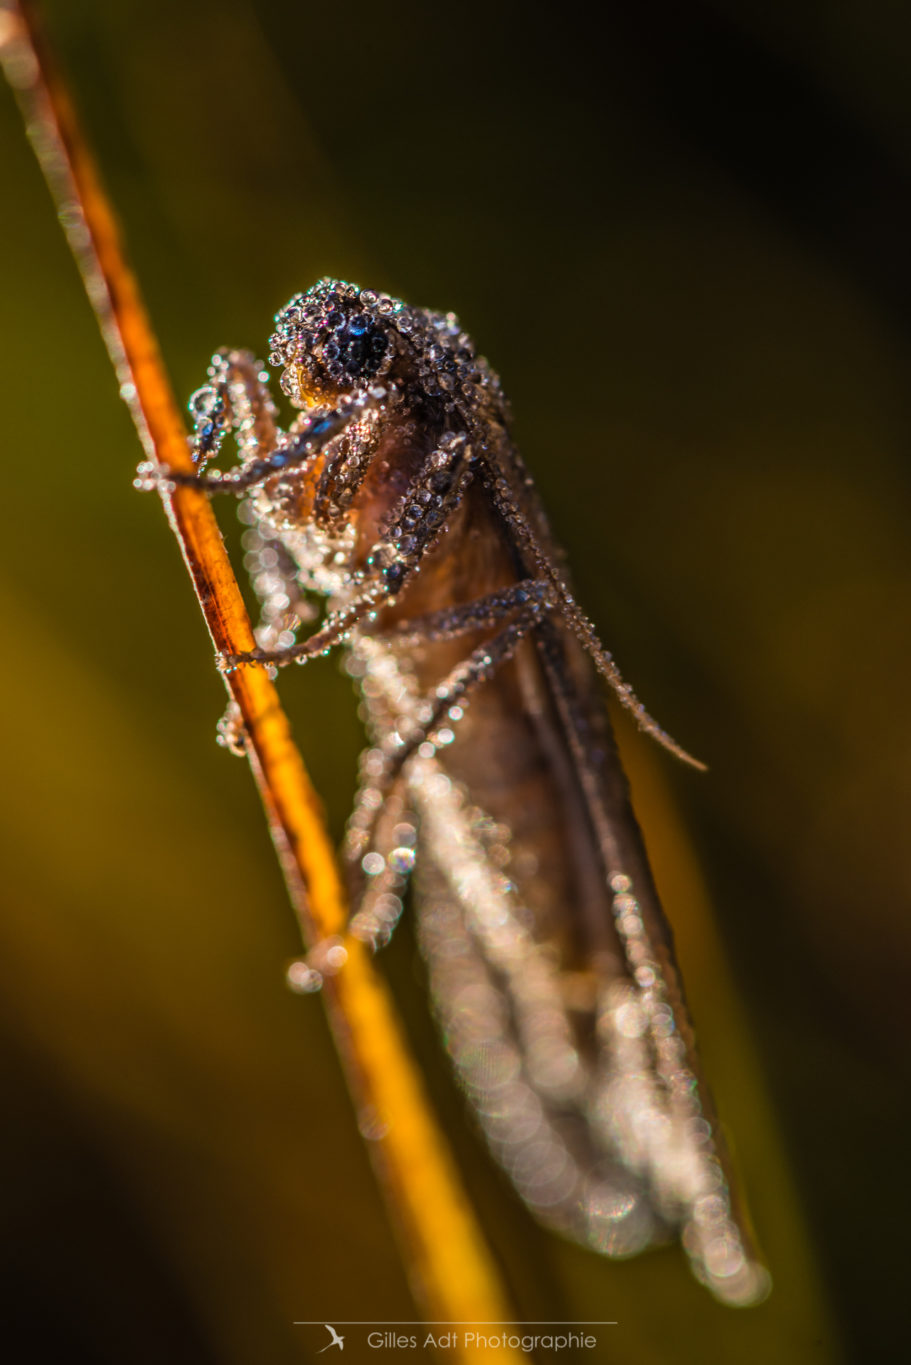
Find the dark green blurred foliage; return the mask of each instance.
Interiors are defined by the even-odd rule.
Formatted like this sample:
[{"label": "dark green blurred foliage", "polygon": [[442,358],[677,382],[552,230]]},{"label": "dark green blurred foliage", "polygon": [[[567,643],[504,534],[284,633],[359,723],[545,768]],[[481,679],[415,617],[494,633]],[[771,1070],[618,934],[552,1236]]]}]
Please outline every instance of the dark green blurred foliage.
[{"label": "dark green blurred foliage", "polygon": [[[299,2],[47,3],[48,19],[93,137],[180,396],[197,387],[215,345],[264,347],[274,309],[321,274],[336,273],[459,313],[505,378],[521,443],[572,562],[582,598],[647,704],[712,772],[673,776],[718,908],[836,1330],[771,1236],[762,1164],[745,1172],[777,1288],[753,1314],[716,1308],[669,1250],[614,1268],[538,1233],[486,1163],[444,1078],[432,1081],[524,1315],[620,1319],[609,1358],[621,1362],[833,1361],[883,1359],[901,1320],[906,1233],[906,1044],[911,736],[908,708],[909,460],[908,358],[911,216],[907,13],[886,4],[607,4],[597,31],[571,7],[316,6]],[[279,1363],[307,1358],[298,1318],[408,1318],[413,1312],[317,1005],[282,993],[282,963],[298,949],[292,920],[249,776],[211,742],[224,699],[192,597],[155,501],[129,487],[139,451],[43,186],[7,95],[2,101],[4,469],[0,585],[5,620],[2,983],[5,1182],[11,1206],[7,1322],[30,1335],[22,1360]],[[329,660],[284,680],[309,761],[339,833],[351,793],[358,734],[350,691]],[[388,956],[416,1037],[427,1031],[408,936]]]}]

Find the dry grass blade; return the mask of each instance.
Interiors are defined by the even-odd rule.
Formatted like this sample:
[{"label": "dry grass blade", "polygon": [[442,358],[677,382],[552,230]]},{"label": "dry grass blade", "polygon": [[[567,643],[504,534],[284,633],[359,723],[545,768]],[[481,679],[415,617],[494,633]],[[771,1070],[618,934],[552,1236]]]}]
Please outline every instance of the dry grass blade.
[{"label": "dry grass blade", "polygon": [[[418,1304],[430,1320],[482,1323],[509,1320],[510,1312],[489,1252],[463,1192],[447,1146],[430,1111],[387,990],[365,949],[352,941],[345,970],[327,982],[324,997],[356,1107],[371,1116],[373,1155]],[[106,199],[65,88],[28,7],[11,4],[0,7],[0,55],[22,105],[30,137],[48,181],[143,446],[150,459],[176,469],[192,469],[185,432],[135,280],[126,263],[115,218]],[[344,896],[334,856],[313,792],[275,688],[261,667],[243,667],[224,679],[243,719],[247,750],[306,944],[339,932],[345,920]],[[209,502],[196,490],[184,488],[161,494],[217,651],[237,653],[254,646],[251,626]],[[479,1353],[464,1346],[452,1353],[468,1360]]]}]

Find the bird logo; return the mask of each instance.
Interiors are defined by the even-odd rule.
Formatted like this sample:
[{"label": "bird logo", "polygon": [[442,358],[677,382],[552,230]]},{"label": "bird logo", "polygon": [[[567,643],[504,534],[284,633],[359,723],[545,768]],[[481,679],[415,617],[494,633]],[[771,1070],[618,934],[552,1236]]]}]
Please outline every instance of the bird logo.
[{"label": "bird logo", "polygon": [[332,1339],[327,1345],[320,1349],[317,1353],[320,1354],[336,1345],[340,1350],[344,1350],[344,1337],[339,1334],[333,1327],[328,1324],[324,1324]]}]

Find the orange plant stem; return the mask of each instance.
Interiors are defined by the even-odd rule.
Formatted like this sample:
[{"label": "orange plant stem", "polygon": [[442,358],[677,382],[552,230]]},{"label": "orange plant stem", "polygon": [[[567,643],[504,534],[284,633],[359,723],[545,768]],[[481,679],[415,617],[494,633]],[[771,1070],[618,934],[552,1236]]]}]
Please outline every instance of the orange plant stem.
[{"label": "orange plant stem", "polygon": [[[371,1151],[416,1300],[429,1320],[458,1323],[508,1322],[511,1313],[494,1264],[467,1200],[447,1144],[431,1112],[388,991],[364,946],[349,940],[348,964],[323,988],[329,1017],[356,1109],[370,1115]],[[24,111],[28,132],[58,208],[119,381],[148,458],[179,471],[193,469],[184,423],[178,411],[136,280],[128,266],[117,223],[98,176],[67,91],[29,6],[11,3],[0,8],[0,54]],[[276,690],[262,666],[244,666],[224,678],[243,720],[247,750],[306,945],[342,931],[346,918],[344,891],[323,818]],[[190,487],[161,492],[166,512],[179,544],[216,651],[236,654],[255,647],[250,622],[208,498]],[[472,1361],[485,1353],[464,1344],[446,1355]],[[499,1350],[498,1359],[519,1359],[521,1353]]]}]

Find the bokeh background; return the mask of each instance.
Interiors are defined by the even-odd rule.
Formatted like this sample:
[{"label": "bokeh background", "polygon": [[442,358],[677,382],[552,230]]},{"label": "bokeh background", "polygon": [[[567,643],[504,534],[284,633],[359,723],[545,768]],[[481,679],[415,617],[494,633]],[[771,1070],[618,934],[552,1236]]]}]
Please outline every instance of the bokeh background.
[{"label": "bokeh background", "polygon": [[[573,564],[580,595],[648,706],[712,771],[701,778],[630,745],[641,810],[675,919],[702,1044],[777,1286],[767,1305],[747,1313],[720,1309],[691,1280],[674,1248],[614,1267],[537,1231],[484,1156],[432,1039],[408,929],[387,954],[388,969],[489,1235],[524,1318],[618,1318],[597,1358],[623,1363],[881,1360],[903,1335],[907,1263],[907,1015],[911,846],[909,329],[911,325],[909,13],[886,0],[603,4],[596,23],[577,6],[321,5],[291,0],[46,0],[45,11],[121,215],[178,394],[191,392],[217,344],[265,345],[272,315],[291,293],[329,272],[459,313],[505,379],[518,437]],[[295,1319],[409,1319],[415,1313],[316,1001],[290,998],[280,984],[297,936],[249,775],[212,742],[224,699],[195,603],[155,500],[130,488],[139,450],[11,97],[0,91],[3,494],[0,576],[4,638],[0,1022],[2,1029],[5,1338],[28,1341],[17,1361],[292,1364],[324,1344]],[[331,660],[283,680],[299,735],[338,835],[351,797],[358,732],[352,696]],[[713,903],[727,959],[688,905]]]}]

